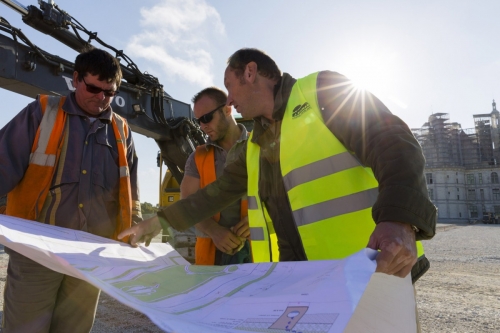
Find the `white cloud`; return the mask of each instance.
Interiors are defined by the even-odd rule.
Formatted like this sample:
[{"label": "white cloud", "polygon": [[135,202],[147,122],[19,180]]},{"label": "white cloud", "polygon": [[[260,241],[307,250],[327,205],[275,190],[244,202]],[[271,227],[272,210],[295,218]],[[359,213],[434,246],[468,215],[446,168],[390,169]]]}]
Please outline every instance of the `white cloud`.
[{"label": "white cloud", "polygon": [[141,20],[140,24],[143,30],[139,33],[132,36],[127,46],[127,52],[130,56],[143,58],[160,67],[166,75],[176,77],[201,86],[213,85],[212,69],[213,61],[209,51],[211,39],[225,35],[225,29],[217,10],[202,0],[162,0],[151,8],[140,8]]}]

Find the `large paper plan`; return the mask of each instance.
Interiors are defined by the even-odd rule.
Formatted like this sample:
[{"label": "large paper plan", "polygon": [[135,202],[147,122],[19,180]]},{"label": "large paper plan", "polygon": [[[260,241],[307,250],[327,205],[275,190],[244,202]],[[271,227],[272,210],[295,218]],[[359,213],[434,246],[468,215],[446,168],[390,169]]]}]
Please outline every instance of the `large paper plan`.
[{"label": "large paper plan", "polygon": [[[153,243],[148,247],[133,248],[126,244],[82,232],[0,215],[0,243],[56,271],[86,280],[121,302],[149,316],[154,323],[167,332],[346,332],[359,330],[380,332],[381,323],[376,323],[380,311],[401,311],[393,321],[389,321],[389,328],[399,332],[414,332],[415,325],[413,292],[408,278],[402,279],[374,273],[376,251],[365,249],[343,260],[246,264],[223,266],[192,266],[180,256],[169,244]],[[401,304],[391,309],[384,310],[384,304],[377,292]],[[359,305],[373,274],[376,284]],[[351,317],[360,319],[350,323]],[[369,305],[374,301],[377,306]]]}]

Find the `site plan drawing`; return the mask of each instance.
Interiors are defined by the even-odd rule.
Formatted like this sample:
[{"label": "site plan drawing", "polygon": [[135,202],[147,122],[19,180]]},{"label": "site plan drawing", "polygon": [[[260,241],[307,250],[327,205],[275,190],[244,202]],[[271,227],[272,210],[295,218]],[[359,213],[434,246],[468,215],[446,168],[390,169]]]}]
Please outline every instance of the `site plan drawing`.
[{"label": "site plan drawing", "polygon": [[126,244],[82,232],[0,215],[0,243],[56,271],[86,280],[121,302],[149,316],[154,323],[167,332],[294,332],[311,333],[344,332],[375,270],[374,251],[369,249],[363,250],[343,260],[247,264],[223,266],[201,266],[191,265],[176,252],[169,244],[153,243],[148,247],[133,248]]}]

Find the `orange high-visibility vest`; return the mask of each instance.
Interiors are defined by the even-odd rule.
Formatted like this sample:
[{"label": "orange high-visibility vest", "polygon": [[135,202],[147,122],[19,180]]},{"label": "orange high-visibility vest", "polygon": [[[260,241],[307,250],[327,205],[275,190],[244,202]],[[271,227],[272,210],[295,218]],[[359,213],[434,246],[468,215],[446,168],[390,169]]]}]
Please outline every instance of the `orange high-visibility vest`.
[{"label": "orange high-visibility vest", "polygon": [[[200,145],[196,148],[195,155],[195,161],[200,177],[200,188],[204,187],[216,180],[215,159],[215,150],[213,146]],[[216,247],[215,245],[210,237],[197,237],[195,248],[195,265],[215,265],[215,260]],[[240,219],[248,215],[248,207],[246,199],[242,199],[240,206]],[[220,212],[212,217],[218,223],[220,219]]]},{"label": "orange high-visibility vest", "polygon": [[[66,97],[40,95],[39,100],[41,104],[42,120],[37,130],[31,152],[29,165],[21,181],[8,195],[6,213],[8,215],[30,220],[38,221],[58,165],[65,161],[59,161],[63,147],[64,141],[68,139],[69,127],[66,121],[67,115],[62,108]],[[132,198],[128,164],[126,156],[127,152],[126,141],[128,137],[128,127],[125,119],[113,113],[112,122],[113,129],[117,143],[120,172],[119,195],[120,212],[116,220],[116,226],[113,240],[122,231],[130,227],[132,219]]]}]

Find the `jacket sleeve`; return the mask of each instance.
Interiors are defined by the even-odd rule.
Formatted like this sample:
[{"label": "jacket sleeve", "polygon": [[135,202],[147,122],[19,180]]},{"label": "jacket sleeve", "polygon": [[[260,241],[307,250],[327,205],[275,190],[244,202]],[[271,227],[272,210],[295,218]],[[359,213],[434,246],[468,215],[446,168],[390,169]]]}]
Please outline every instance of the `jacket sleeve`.
[{"label": "jacket sleeve", "polygon": [[42,119],[41,106],[37,99],[29,104],[0,130],[0,197],[9,193],[22,179],[29,164],[30,156],[35,136],[38,128]]},{"label": "jacket sleeve", "polygon": [[138,204],[138,209],[132,209],[132,221],[137,222],[142,221],[142,215],[140,207],[140,194],[139,190],[138,169],[138,158],[136,152],[131,130],[129,126],[128,128],[127,149],[127,160],[129,168],[130,175],[131,195],[132,195],[133,207],[137,207],[134,203]]},{"label": "jacket sleeve", "polygon": [[428,239],[434,236],[437,214],[437,210],[428,197],[424,174],[425,160],[421,147],[406,124],[400,119],[392,114],[383,103],[370,93],[356,88],[347,78],[337,73],[324,71],[319,74],[317,83],[318,101],[326,125],[337,138],[345,145],[347,149],[353,151],[363,165],[371,167],[379,184],[379,193],[378,198],[372,209],[372,215],[375,222],[390,221],[405,222],[417,227],[421,230],[417,235],[417,239]]},{"label": "jacket sleeve", "polygon": [[247,191],[246,149],[246,142],[235,160],[226,166],[222,176],[212,183],[184,199],[180,200],[172,205],[163,209],[158,212],[158,216],[165,219],[172,227],[178,230],[184,230],[203,220],[208,218],[225,209],[225,208],[245,195]]}]

